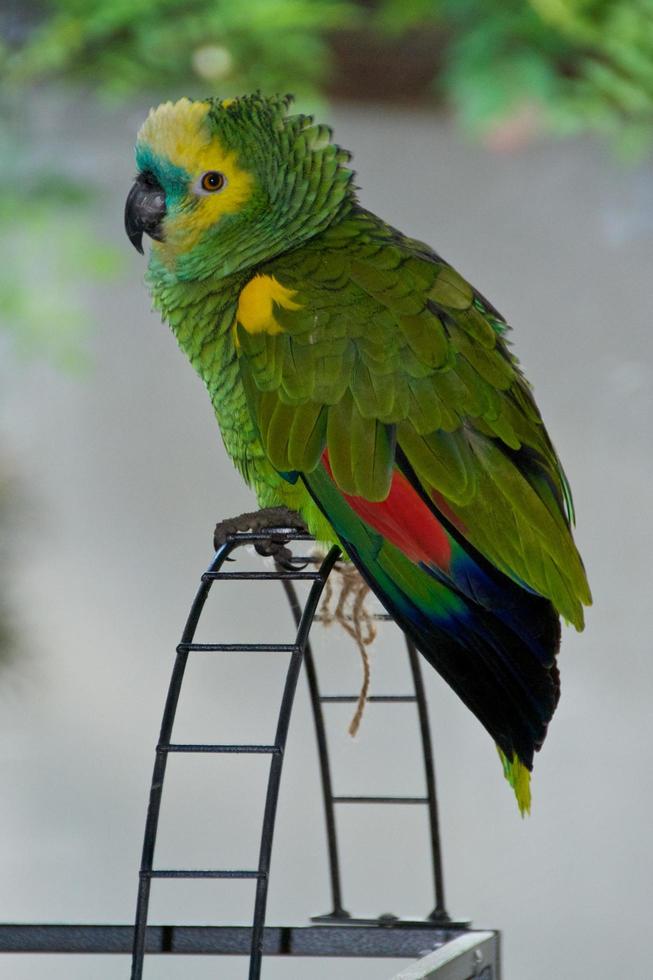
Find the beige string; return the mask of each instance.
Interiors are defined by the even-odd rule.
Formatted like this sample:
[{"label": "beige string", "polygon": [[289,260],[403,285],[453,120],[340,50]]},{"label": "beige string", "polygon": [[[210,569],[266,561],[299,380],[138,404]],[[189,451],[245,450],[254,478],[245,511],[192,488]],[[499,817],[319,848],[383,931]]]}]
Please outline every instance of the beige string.
[{"label": "beige string", "polygon": [[[365,604],[366,598],[370,590],[354,566],[348,563],[338,563],[327,580],[318,619],[327,627],[336,622],[354,639],[361,657],[363,668],[363,680],[355,712],[348,729],[349,733],[352,737],[357,734],[363,715],[369,692],[370,678],[370,662],[367,648],[372,644],[376,636],[376,628],[373,618]],[[331,608],[334,594],[333,581],[333,574],[337,574],[341,577],[340,593],[335,608]]]}]

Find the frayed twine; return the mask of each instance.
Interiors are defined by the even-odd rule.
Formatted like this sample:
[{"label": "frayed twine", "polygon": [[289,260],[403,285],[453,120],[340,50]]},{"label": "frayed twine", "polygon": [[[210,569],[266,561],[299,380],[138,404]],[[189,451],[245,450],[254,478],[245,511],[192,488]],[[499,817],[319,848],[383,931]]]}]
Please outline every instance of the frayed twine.
[{"label": "frayed twine", "polygon": [[[370,590],[354,566],[348,563],[337,563],[326,583],[319,614],[316,618],[329,628],[335,621],[355,640],[363,665],[363,679],[355,712],[348,729],[350,736],[354,737],[358,732],[367,701],[370,683],[370,661],[367,648],[372,644],[377,634],[375,623],[365,604],[366,598]],[[338,574],[341,579],[340,593],[334,610],[332,608],[334,595],[333,574]]]}]

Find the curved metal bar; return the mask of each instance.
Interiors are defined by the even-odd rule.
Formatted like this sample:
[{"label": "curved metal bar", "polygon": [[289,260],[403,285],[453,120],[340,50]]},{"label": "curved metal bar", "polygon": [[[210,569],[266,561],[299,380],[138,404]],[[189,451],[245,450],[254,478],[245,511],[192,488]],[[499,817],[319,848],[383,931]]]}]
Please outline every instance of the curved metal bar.
[{"label": "curved metal bar", "polygon": [[444,883],[441,853],[434,761],[426,698],[419,660],[419,655],[412,641],[406,636],[406,644],[415,692],[419,719],[427,793],[430,838],[435,898],[435,907],[428,919],[440,922],[449,922],[450,918],[445,907]]},{"label": "curved metal bar", "polygon": [[[283,759],[296,687],[311,627],[317,606],[329,574],[340,555],[340,548],[333,546],[323,561],[311,588],[297,627],[296,648],[291,657],[281,702],[274,744],[281,750],[271,760],[264,814],[258,869],[260,877],[257,882],[252,933],[252,942],[249,971],[249,980],[259,980],[262,960],[264,931],[271,853]],[[282,581],[285,587],[288,581],[285,577]]]},{"label": "curved metal bar", "polygon": [[[164,749],[169,746],[179,698],[189,653],[188,647],[192,642],[204,606],[214,581],[203,577],[189,613],[177,652],[166,699],[153,771],[145,829],[140,871],[132,957],[131,980],[142,980],[145,941],[154,855],[164,780],[169,752]],[[212,572],[219,570],[224,562],[237,545],[236,541],[226,541],[216,553],[209,569]]]},{"label": "curved metal bar", "polygon": [[[340,870],[334,803],[326,730],[321,703],[317,673],[310,642],[306,646],[304,657],[318,750],[327,840],[330,879],[333,909],[330,913],[319,917],[320,921],[335,919],[350,919],[350,913],[343,908],[342,900]],[[283,580],[283,585],[296,626],[298,626],[301,618],[301,608],[293,583]]]},{"label": "curved metal bar", "polygon": [[[340,556],[340,549],[334,546],[315,573],[278,566],[275,572],[222,572],[222,567],[231,552],[242,545],[270,539],[270,529],[254,532],[235,532],[216,553],[210,567],[202,576],[177,651],[164,709],[152,778],[142,854],[133,946],[131,980],[142,980],[151,880],[155,878],[183,878],[202,877],[247,878],[257,881],[251,937],[249,980],[260,980],[271,855],[283,760],[295,692],[302,663],[305,658],[319,755],[329,858],[333,911],[317,920],[326,922],[343,921],[358,922],[343,908],[334,803],[351,801],[333,795],[325,724],[321,702],[351,700],[349,696],[321,697],[315,663],[308,638],[318,604],[329,574]],[[258,867],[254,870],[209,870],[153,869],[153,864],[162,794],[168,756],[173,752],[270,753],[270,765],[262,825]],[[212,652],[242,650],[290,653],[274,742],[268,745],[171,744],[171,738],[179,698],[189,654],[196,651]],[[294,643],[227,644],[223,643],[195,644],[193,640],[202,611],[214,582],[231,578],[238,580],[279,580],[284,588],[296,626]],[[372,697],[377,701],[414,701],[417,705],[424,762],[427,793],[425,798],[361,798],[359,802],[422,802],[428,805],[435,897],[435,908],[429,920],[452,926],[445,909],[434,768],[427,707],[418,654],[413,644],[406,641],[415,694]],[[303,610],[293,584],[296,579],[313,581]],[[277,532],[287,541],[310,540],[310,534],[281,528]]]}]

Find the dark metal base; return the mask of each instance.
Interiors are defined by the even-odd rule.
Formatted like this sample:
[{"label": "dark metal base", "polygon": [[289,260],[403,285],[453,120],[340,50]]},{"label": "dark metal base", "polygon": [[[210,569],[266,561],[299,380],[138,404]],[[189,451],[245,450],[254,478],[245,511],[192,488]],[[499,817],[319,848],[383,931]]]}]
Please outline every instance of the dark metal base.
[{"label": "dark metal base", "polygon": [[[439,928],[427,923],[398,920],[391,923],[369,920],[369,924],[292,926],[265,926],[263,940],[263,955],[370,957],[419,957],[426,950],[435,950],[468,931],[452,925],[446,928]],[[0,924],[0,953],[129,954],[132,950],[134,930],[131,925]],[[147,925],[144,948],[148,954],[250,955],[253,928],[241,926],[207,926]]]},{"label": "dark metal base", "polygon": [[380,915],[376,917],[368,917],[352,916],[348,913],[330,913],[311,917],[310,922],[327,925],[331,924],[372,926],[390,928],[420,928],[459,931],[469,930],[471,920],[451,920],[448,916],[440,917],[433,916],[426,920],[402,918],[390,913]]}]

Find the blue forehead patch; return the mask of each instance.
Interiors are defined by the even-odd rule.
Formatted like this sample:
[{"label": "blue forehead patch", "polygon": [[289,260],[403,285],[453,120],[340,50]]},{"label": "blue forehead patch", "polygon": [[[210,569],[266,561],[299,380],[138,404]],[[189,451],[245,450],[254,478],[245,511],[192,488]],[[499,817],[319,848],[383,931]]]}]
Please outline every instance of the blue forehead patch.
[{"label": "blue forehead patch", "polygon": [[156,177],[166,191],[179,194],[186,190],[191,179],[191,175],[183,168],[176,165],[166,158],[155,154],[147,144],[136,144],[136,161],[139,172],[149,171]]}]

